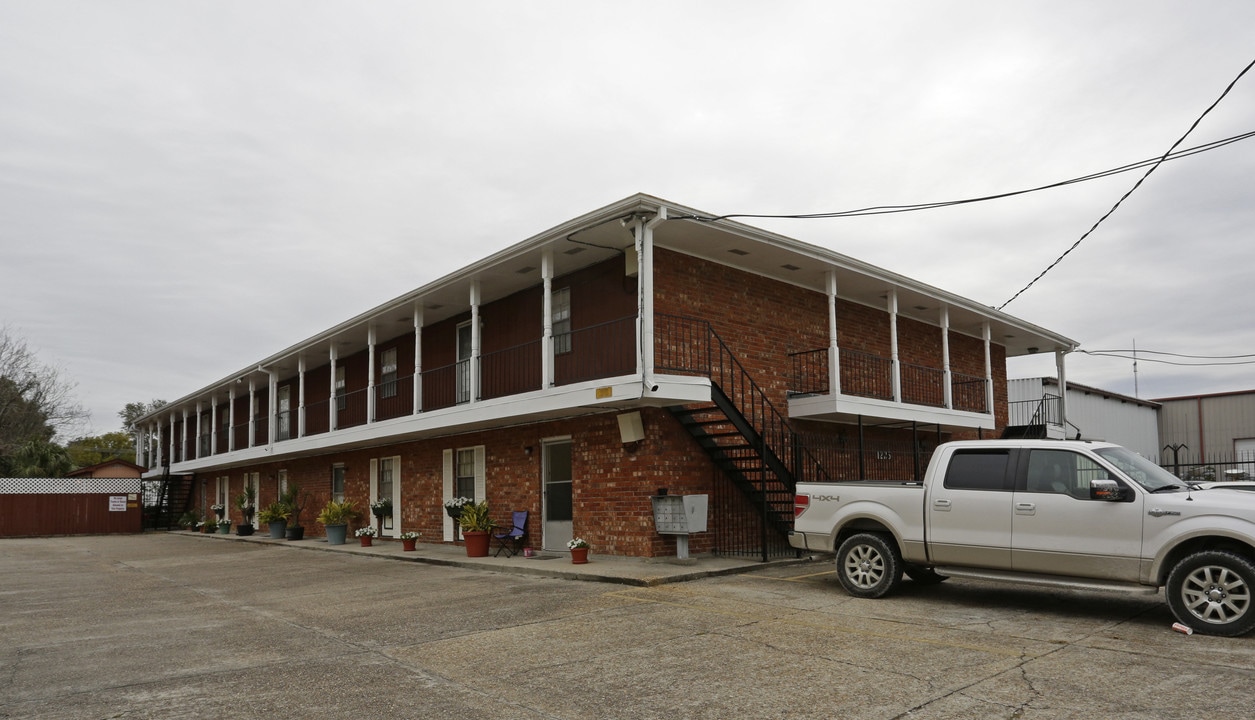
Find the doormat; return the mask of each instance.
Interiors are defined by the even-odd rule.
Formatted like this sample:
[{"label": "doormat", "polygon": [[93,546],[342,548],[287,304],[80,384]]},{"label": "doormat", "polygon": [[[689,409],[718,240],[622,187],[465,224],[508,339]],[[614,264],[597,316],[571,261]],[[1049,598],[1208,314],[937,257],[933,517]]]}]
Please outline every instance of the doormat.
[{"label": "doormat", "polygon": [[531,560],[544,560],[555,559],[560,556],[554,555],[537,554],[529,558],[524,558]]}]

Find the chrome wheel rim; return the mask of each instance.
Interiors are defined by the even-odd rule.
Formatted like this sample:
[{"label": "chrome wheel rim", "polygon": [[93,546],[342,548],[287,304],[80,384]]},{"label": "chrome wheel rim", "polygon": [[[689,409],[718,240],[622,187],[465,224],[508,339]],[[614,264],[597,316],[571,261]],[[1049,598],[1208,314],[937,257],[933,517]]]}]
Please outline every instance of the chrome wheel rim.
[{"label": "chrome wheel rim", "polygon": [[857,587],[861,589],[872,589],[883,579],[885,572],[885,564],[884,559],[876,549],[867,545],[860,545],[850,549],[845,557],[844,566],[846,577]]},{"label": "chrome wheel rim", "polygon": [[1248,612],[1251,606],[1251,588],[1241,575],[1230,568],[1219,565],[1205,565],[1190,572],[1181,585],[1180,595],[1185,607],[1192,616],[1203,622],[1213,624],[1227,624],[1239,619]]}]

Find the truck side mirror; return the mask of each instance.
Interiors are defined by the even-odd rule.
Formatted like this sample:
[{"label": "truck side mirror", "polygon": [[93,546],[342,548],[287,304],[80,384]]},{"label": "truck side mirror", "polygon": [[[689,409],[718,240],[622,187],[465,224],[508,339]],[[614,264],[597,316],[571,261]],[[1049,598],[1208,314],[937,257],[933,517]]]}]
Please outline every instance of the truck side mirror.
[{"label": "truck side mirror", "polygon": [[1124,489],[1117,481],[1110,479],[1095,479],[1090,481],[1090,499],[1104,501],[1120,501],[1124,499]]}]

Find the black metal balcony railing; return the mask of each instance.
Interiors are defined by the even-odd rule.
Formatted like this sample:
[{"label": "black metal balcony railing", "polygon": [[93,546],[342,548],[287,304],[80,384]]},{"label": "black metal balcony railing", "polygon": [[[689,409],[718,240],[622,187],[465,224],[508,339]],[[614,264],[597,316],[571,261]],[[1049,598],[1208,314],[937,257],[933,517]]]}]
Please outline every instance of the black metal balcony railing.
[{"label": "black metal balcony railing", "polygon": [[539,390],[542,386],[541,340],[536,340],[501,350],[483,354],[480,359],[481,377],[479,399],[490,399]]},{"label": "black metal balcony railing", "polygon": [[1013,427],[1047,425],[1062,426],[1062,400],[1059,396],[1051,395],[1046,395],[1042,398],[1037,400],[1014,401],[1008,403],[1009,409],[1008,425]]},{"label": "black metal balcony railing", "polygon": [[306,404],[304,409],[305,419],[305,435],[315,435],[328,432],[330,423],[329,411],[331,403],[330,398]]},{"label": "black metal balcony railing", "polygon": [[978,413],[989,413],[988,398],[987,392],[988,382],[985,378],[951,372],[952,394],[952,407],[957,410]]},{"label": "black metal balcony railing", "polygon": [[841,393],[845,394],[884,400],[893,400],[892,363],[890,359],[859,351],[842,348],[840,354]]},{"label": "black metal balcony railing", "polygon": [[932,407],[945,407],[945,370],[906,363],[900,363],[900,376],[902,400],[904,403]]},{"label": "black metal balcony railing", "polygon": [[378,384],[375,388],[375,420],[387,420],[412,414],[414,401],[413,394],[414,376],[413,373]]},{"label": "black metal balcony railing", "polygon": [[[842,348],[840,352],[841,393],[846,395],[892,401],[894,397],[893,388],[893,364],[891,359],[860,351]],[[946,372],[942,369],[901,362],[900,378],[902,402],[929,407],[945,407],[944,387]],[[790,354],[792,373],[789,392],[796,394],[826,394],[830,392],[828,377],[828,349],[821,349]],[[980,413],[989,413],[986,390],[988,382],[985,378],[951,372],[951,407],[957,410]]]},{"label": "black metal balcony railing", "polygon": [[291,410],[280,412],[276,414],[276,441],[282,441],[290,439],[294,435],[292,426],[293,414]]},{"label": "black metal balcony railing", "polygon": [[634,373],[636,369],[636,316],[633,315],[575,330],[569,334],[569,350],[555,356],[555,385],[564,385],[596,379],[614,377]]},{"label": "black metal balcony railing", "polygon": [[336,429],[340,429],[362,425],[367,422],[367,405],[368,397],[366,388],[349,392],[337,396],[337,408]]}]

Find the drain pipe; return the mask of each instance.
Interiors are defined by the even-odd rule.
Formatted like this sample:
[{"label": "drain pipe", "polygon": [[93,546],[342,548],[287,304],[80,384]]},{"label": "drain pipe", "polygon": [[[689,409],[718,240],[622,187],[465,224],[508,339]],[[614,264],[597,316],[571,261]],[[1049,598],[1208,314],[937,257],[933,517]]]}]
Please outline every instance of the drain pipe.
[{"label": "drain pipe", "polygon": [[665,207],[660,206],[652,219],[637,218],[634,232],[635,246],[639,264],[638,287],[638,315],[639,333],[638,342],[640,375],[642,379],[643,395],[658,391],[658,386],[654,380],[654,330],[653,229],[668,219]]}]

